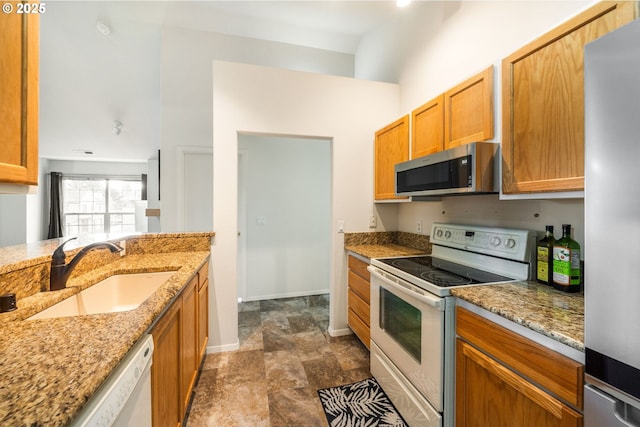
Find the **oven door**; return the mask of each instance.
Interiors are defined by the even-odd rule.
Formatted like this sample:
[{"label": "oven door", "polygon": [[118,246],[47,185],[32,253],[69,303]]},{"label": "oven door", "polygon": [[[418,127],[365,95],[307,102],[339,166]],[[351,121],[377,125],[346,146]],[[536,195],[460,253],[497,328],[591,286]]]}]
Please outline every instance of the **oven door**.
[{"label": "oven door", "polygon": [[432,405],[436,411],[443,412],[444,342],[445,314],[446,300],[438,297],[374,267],[370,267],[371,277],[371,339],[393,363],[406,378]]}]

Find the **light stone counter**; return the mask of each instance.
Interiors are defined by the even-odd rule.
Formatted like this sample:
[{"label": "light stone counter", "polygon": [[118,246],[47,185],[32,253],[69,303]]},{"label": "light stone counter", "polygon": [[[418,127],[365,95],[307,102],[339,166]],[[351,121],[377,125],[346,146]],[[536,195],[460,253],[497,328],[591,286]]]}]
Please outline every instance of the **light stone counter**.
[{"label": "light stone counter", "polygon": [[[100,261],[100,253],[86,261],[90,265],[69,280],[67,289],[53,292],[40,292],[18,298],[18,310],[0,314],[0,426],[63,426],[68,424],[130,349],[153,324],[210,257],[210,240],[214,233],[178,233],[134,236],[127,239],[127,255],[123,257],[111,257],[106,264]],[[113,274],[145,272],[151,271],[175,271],[174,275],[136,309],[126,312],[37,320],[21,320]],[[6,275],[14,277],[26,268],[5,263]],[[17,260],[18,266],[33,268],[37,272],[41,261]],[[0,277],[0,286],[7,290],[10,283]],[[49,252],[54,245],[40,244]],[[46,264],[51,261],[43,255]],[[86,262],[83,258],[78,267]],[[33,277],[36,282],[43,278]]]},{"label": "light stone counter", "polygon": [[402,232],[364,232],[360,233],[345,233],[345,250],[356,254],[368,259],[399,256],[422,255],[427,254],[431,252],[430,242],[428,236]]},{"label": "light stone counter", "polygon": [[452,289],[451,294],[459,298],[552,339],[579,351],[584,352],[584,295],[580,293],[571,294],[556,290],[549,286],[530,281],[496,285],[480,286]]}]

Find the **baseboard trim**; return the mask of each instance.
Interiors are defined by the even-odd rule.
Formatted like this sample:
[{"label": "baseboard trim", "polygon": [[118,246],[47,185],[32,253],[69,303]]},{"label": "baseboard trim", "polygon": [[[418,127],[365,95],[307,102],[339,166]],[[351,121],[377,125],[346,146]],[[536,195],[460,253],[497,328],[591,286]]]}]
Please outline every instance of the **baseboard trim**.
[{"label": "baseboard trim", "polygon": [[323,289],[319,290],[314,290],[298,292],[291,292],[280,294],[275,294],[247,297],[247,299],[242,299],[241,302],[248,302],[266,300],[276,299],[291,298],[308,296],[323,295],[331,293],[329,289]]},{"label": "baseboard trim", "polygon": [[231,344],[227,344],[215,346],[207,346],[206,350],[206,354],[220,353],[238,350],[240,348],[239,341],[238,339],[235,343]]},{"label": "baseboard trim", "polygon": [[349,328],[338,329],[334,329],[330,326],[329,326],[327,332],[328,330],[329,335],[333,337],[344,336],[348,335],[353,334],[353,331]]}]

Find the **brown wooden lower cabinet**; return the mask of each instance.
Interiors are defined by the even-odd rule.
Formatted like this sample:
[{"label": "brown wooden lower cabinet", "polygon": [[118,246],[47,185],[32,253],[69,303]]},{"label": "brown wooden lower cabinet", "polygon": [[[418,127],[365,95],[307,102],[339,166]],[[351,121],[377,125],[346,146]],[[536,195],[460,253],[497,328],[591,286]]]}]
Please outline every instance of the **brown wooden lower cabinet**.
[{"label": "brown wooden lower cabinet", "polygon": [[367,348],[370,348],[370,276],[367,269],[368,263],[349,255],[348,258],[348,265],[349,269],[348,276],[348,325]]},{"label": "brown wooden lower cabinet", "polygon": [[154,343],[153,363],[151,367],[152,391],[152,423],[154,427],[172,427],[181,426],[185,417],[201,363],[205,355],[208,332],[208,263],[199,272],[185,287],[169,308],[153,327],[151,331]]},{"label": "brown wooden lower cabinet", "polygon": [[[583,425],[583,416],[577,409],[582,409],[583,366],[576,362],[508,330],[458,306],[457,311],[457,331],[459,336],[456,341],[456,426],[461,427],[525,427],[529,426],[544,427],[579,427]],[[529,379],[527,370],[547,380],[544,389]],[[503,362],[510,357],[522,362],[522,367],[514,368],[511,363]],[[567,396],[565,402],[551,389]],[[567,402],[575,403],[577,410],[571,407]],[[527,372],[526,377],[521,371]]]},{"label": "brown wooden lower cabinet", "polygon": [[151,370],[152,386],[152,422],[154,427],[175,427],[181,425],[182,418],[180,365],[181,351],[181,325],[180,321],[182,305],[174,303],[153,328],[152,333],[154,344],[153,362]]},{"label": "brown wooden lower cabinet", "polygon": [[198,277],[196,276],[187,286],[182,293],[182,316],[183,322],[182,333],[181,388],[182,408],[185,413],[188,408],[192,390],[195,384],[199,367],[198,328],[198,308],[199,304],[197,292],[198,288]]},{"label": "brown wooden lower cabinet", "polygon": [[198,304],[198,338],[199,358],[200,362],[205,356],[208,339],[208,324],[209,320],[208,315],[209,286],[208,273],[208,263],[199,272]]}]

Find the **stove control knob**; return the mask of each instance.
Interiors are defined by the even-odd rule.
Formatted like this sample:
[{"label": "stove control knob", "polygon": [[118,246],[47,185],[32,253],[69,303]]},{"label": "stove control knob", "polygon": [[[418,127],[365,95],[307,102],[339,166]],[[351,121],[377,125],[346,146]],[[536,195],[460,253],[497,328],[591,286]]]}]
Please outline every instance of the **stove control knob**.
[{"label": "stove control knob", "polygon": [[510,249],[515,247],[516,246],[516,242],[515,239],[511,238],[508,238],[505,243],[505,246]]},{"label": "stove control knob", "polygon": [[443,233],[442,229],[438,228],[437,230],[436,228],[436,237],[442,237]]},{"label": "stove control knob", "polygon": [[497,247],[501,244],[501,240],[500,238],[496,236],[492,236],[490,239],[490,244],[493,246]]},{"label": "stove control knob", "polygon": [[447,239],[450,239],[452,235],[451,231],[447,230],[446,232],[445,230],[445,235],[443,236]]}]

